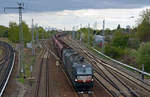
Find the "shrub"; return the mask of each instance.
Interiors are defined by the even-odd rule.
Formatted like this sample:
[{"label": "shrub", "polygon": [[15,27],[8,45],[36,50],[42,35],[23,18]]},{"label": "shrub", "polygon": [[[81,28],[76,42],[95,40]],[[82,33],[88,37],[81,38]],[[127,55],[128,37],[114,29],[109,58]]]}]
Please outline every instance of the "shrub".
[{"label": "shrub", "polygon": [[147,72],[150,72],[150,42],[146,42],[148,43],[143,43],[141,44],[139,50],[138,48],[138,53],[136,57],[136,59],[139,65],[144,64],[145,68],[146,73]]}]

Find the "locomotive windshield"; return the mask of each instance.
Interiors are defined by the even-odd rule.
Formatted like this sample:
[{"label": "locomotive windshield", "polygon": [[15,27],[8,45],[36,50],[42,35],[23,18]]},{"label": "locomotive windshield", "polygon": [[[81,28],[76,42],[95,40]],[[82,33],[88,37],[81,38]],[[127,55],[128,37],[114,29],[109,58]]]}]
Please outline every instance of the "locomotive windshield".
[{"label": "locomotive windshield", "polygon": [[92,74],[92,68],[90,67],[85,67],[81,68],[78,68],[77,70],[77,74],[81,75],[80,74],[82,75],[83,74]]}]

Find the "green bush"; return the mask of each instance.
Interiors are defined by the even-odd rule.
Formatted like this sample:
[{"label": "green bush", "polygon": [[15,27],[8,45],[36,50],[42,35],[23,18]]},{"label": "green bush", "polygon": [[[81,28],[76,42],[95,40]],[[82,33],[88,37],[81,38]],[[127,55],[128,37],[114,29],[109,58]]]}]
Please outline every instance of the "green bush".
[{"label": "green bush", "polygon": [[[89,40],[90,45],[94,44],[93,43],[94,37],[93,31],[94,33],[93,29],[89,28],[82,28],[77,32],[81,32],[77,34],[79,34],[81,34],[83,41],[83,42],[88,43],[88,40]],[[79,39],[79,35],[78,36]],[[88,34],[89,34],[89,35],[88,36]],[[88,39],[88,38],[89,38],[90,39]]]},{"label": "green bush", "polygon": [[128,34],[124,34],[122,30],[120,29],[116,31],[112,40],[112,45],[116,47],[123,48],[123,49],[127,47],[128,45],[129,35]]},{"label": "green bush", "polygon": [[150,72],[150,42],[146,42],[148,43],[143,43],[141,44],[139,50],[138,48],[138,53],[136,57],[136,59],[139,65],[144,64],[145,68],[146,73],[147,72]]},{"label": "green bush", "polygon": [[[10,22],[9,24],[8,35],[8,39],[13,42],[16,43],[20,42],[19,41],[19,25],[18,25],[14,22]],[[23,39],[25,43],[31,41],[32,34],[31,33],[29,30],[29,29],[28,25],[24,22],[22,23],[23,33]]]},{"label": "green bush", "polygon": [[122,62],[135,67],[138,68],[138,65],[136,61],[137,51],[133,49],[127,48],[124,50],[124,54],[122,58],[123,58],[123,61]]},{"label": "green bush", "polygon": [[106,45],[104,51],[105,54],[111,57],[116,59],[122,57],[124,54],[124,49],[113,46],[109,45]]},{"label": "green bush", "polygon": [[143,42],[147,42],[150,41],[150,26],[149,19],[150,13],[150,9],[147,9],[142,12],[140,22],[137,28],[137,32],[136,35],[139,40]]}]

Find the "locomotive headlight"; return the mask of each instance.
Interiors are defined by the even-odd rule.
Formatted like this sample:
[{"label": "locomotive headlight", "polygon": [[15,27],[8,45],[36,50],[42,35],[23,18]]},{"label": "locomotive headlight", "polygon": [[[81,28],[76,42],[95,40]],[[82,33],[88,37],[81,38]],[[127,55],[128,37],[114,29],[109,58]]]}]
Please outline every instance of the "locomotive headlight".
[{"label": "locomotive headlight", "polygon": [[77,79],[74,80],[77,81]]},{"label": "locomotive headlight", "polygon": [[94,81],[94,79],[91,79],[91,81]]}]

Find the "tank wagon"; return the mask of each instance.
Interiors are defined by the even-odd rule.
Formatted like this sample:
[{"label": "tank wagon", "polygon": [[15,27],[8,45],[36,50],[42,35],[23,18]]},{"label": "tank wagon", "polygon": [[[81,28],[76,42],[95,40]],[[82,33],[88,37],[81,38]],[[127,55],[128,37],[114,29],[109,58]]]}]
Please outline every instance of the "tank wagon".
[{"label": "tank wagon", "polygon": [[92,90],[93,86],[93,70],[91,64],[90,64],[84,59],[85,58],[81,56],[75,51],[67,45],[62,41],[61,40],[60,38],[65,36],[67,34],[62,32],[63,33],[59,33],[54,36],[53,37],[53,43],[55,51],[57,55],[60,58],[64,65],[64,69],[69,78],[73,85],[76,91],[81,92],[88,92]]}]

